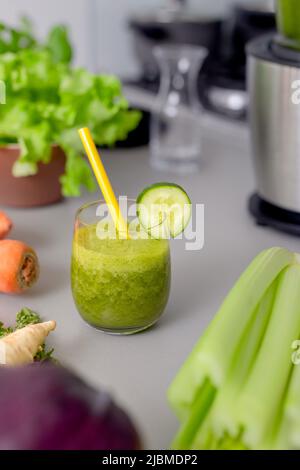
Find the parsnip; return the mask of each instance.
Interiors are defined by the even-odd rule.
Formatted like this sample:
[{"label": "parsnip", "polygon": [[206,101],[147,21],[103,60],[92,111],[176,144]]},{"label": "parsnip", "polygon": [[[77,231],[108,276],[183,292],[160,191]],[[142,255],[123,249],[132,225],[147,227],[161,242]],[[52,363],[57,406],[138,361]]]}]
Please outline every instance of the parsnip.
[{"label": "parsnip", "polygon": [[12,366],[17,365],[22,365],[33,362],[34,358],[42,344],[44,344],[45,340],[49,333],[55,329],[56,325],[55,321],[48,321],[48,322],[33,324],[17,330],[12,333],[5,336],[0,340],[0,364]]}]

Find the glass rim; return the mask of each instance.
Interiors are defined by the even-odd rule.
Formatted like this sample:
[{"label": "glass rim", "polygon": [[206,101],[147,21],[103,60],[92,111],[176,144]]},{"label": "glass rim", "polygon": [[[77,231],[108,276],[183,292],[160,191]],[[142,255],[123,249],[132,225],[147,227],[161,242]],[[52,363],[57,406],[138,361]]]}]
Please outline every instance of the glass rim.
[{"label": "glass rim", "polygon": [[[93,224],[91,223],[87,223],[83,221],[80,217],[80,215],[84,210],[88,209],[93,206],[106,205],[108,205],[105,199],[100,199],[89,202],[88,202],[82,205],[76,210],[75,217],[75,222],[78,220],[81,224],[85,226],[89,226]],[[150,231],[161,226],[166,222],[167,216],[164,212],[164,217],[162,221],[156,225],[152,225],[146,228],[141,224],[145,231]],[[126,198],[126,202],[132,203],[138,205],[137,200],[133,198]],[[131,217],[135,217],[139,219],[137,213],[133,216],[129,216]],[[120,232],[123,233],[125,232]]]}]

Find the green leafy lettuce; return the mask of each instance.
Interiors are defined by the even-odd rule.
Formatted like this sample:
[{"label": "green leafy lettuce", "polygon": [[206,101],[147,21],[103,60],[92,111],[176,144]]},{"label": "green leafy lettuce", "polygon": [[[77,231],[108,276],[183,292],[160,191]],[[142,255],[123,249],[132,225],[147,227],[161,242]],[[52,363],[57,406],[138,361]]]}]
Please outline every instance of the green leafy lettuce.
[{"label": "green leafy lettuce", "polygon": [[[89,127],[96,144],[112,146],[115,142],[126,139],[128,133],[136,127],[140,119],[140,112],[129,109],[128,102],[123,96],[120,82],[116,77],[108,75],[95,75],[82,68],[74,69],[70,66],[72,51],[65,28],[59,26],[52,29],[44,45],[37,44],[29,32],[21,32],[27,39],[27,46],[23,48],[7,47],[0,56],[0,79],[6,84],[6,104],[0,106],[0,145],[11,143],[18,143],[21,150],[20,156],[13,168],[13,174],[17,177],[37,174],[39,162],[49,163],[51,156],[51,146],[56,143],[63,149],[66,155],[65,173],[61,178],[62,189],[65,196],[78,196],[82,185],[92,192],[95,183],[88,165],[82,153],[82,146],[77,132],[80,127]],[[1,51],[1,33],[0,35],[0,53]]]}]

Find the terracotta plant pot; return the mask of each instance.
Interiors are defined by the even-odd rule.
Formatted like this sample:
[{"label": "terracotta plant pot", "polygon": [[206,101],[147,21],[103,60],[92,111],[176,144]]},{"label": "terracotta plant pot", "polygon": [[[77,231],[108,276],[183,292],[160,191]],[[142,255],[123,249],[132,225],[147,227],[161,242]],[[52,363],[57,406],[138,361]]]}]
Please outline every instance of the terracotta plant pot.
[{"label": "terracotta plant pot", "polygon": [[20,177],[14,177],[12,174],[12,168],[14,163],[18,157],[20,151],[18,145],[10,145],[5,147],[0,147],[0,205],[16,207],[33,207],[51,204],[57,202],[62,199],[61,187],[59,180],[60,176],[64,173],[66,157],[61,148],[57,146],[53,146],[52,151],[52,157],[49,164],[38,163],[39,172],[34,176]]}]

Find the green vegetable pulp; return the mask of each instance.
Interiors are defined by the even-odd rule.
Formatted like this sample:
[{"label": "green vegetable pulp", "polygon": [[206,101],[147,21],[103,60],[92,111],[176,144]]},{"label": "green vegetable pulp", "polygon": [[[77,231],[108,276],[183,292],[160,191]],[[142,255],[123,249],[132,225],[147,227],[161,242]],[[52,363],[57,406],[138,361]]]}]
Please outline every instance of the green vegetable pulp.
[{"label": "green vegetable pulp", "polygon": [[73,296],[77,307],[82,317],[90,324],[100,329],[118,332],[133,332],[147,328],[156,322],[163,312],[168,299],[170,286],[170,261],[168,240],[140,239],[136,240],[108,239],[99,239],[96,234],[96,226],[78,228],[74,238],[71,268],[71,275]]},{"label": "green vegetable pulp", "polygon": [[280,33],[282,35],[284,44],[286,45],[300,50],[300,17],[299,0],[277,0],[277,26]]}]

